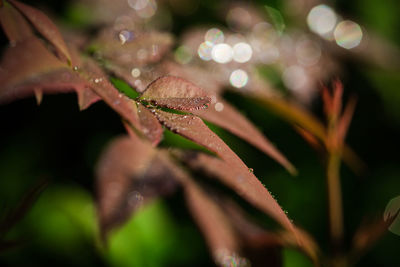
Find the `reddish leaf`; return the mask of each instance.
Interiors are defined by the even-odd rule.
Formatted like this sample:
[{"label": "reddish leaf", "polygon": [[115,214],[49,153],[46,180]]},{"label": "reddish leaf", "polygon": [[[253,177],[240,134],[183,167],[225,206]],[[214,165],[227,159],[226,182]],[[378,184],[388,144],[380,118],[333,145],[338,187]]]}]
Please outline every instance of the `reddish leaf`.
[{"label": "reddish leaf", "polygon": [[53,44],[60,53],[71,63],[71,57],[68,50],[63,38],[60,33],[58,29],[54,24],[45,14],[38,10],[32,7],[19,2],[14,0],[9,0],[12,4],[24,14],[34,26],[49,42]]},{"label": "reddish leaf", "polygon": [[293,174],[297,172],[293,165],[286,159],[268,139],[259,132],[253,124],[249,122],[246,118],[227,102],[220,100],[213,104],[208,109],[195,111],[193,113],[225,129],[242,138],[251,144],[258,148],[284,166],[287,170]]},{"label": "reddish leaf", "polygon": [[24,40],[34,35],[30,26],[23,16],[13,7],[9,4],[6,1],[0,9],[0,22],[3,29],[7,37],[12,44],[16,44],[16,43]]},{"label": "reddish leaf", "polygon": [[45,48],[43,44],[35,37],[17,43],[15,47],[11,47],[7,50],[2,59],[0,73],[0,82],[2,86],[0,93],[0,102],[5,102],[10,101],[16,98],[20,98],[34,93],[34,89],[39,89],[48,92],[67,92],[72,91],[73,87],[78,83],[82,85],[83,81],[67,67],[64,63],[59,60]]},{"label": "reddish leaf", "polygon": [[[108,63],[105,67],[112,73],[119,78],[126,82],[139,93],[143,92],[151,82],[152,82],[156,79],[165,74],[161,72],[158,68],[154,67],[150,68],[131,68],[121,67],[112,63]],[[135,72],[135,70],[139,74],[131,74]]]},{"label": "reddish leaf", "polygon": [[109,231],[125,221],[128,217],[144,203],[150,201],[155,197],[172,192],[176,185],[173,175],[169,173],[166,169],[155,156],[155,151],[150,144],[141,140],[136,136],[122,137],[115,140],[110,144],[103,154],[97,165],[97,178],[98,212],[101,232],[104,238]]},{"label": "reddish leaf", "polygon": [[98,95],[114,110],[118,113],[125,119],[134,127],[139,131],[142,131],[142,129],[137,112],[137,107],[135,101],[127,97],[118,91],[108,80],[101,69],[97,66],[95,62],[87,60],[83,65],[78,71],[81,77],[88,81],[88,86]]},{"label": "reddish leaf", "polygon": [[171,76],[165,76],[157,79],[150,84],[148,86],[144,93],[142,94],[141,99],[145,101],[148,101],[156,105],[173,109],[182,110],[192,110],[204,108],[208,106],[211,100],[200,88],[193,84],[183,79],[177,77]]},{"label": "reddish leaf", "polygon": [[141,104],[139,102],[138,107],[138,112],[140,123],[142,127],[142,131],[147,138],[151,141],[154,147],[155,146],[161,141],[163,130],[161,125],[155,116],[146,108]]},{"label": "reddish leaf", "polygon": [[204,235],[210,250],[217,265],[222,266],[227,266],[233,260],[237,265],[235,266],[249,266],[248,261],[238,255],[240,245],[235,232],[227,217],[218,205],[197,185],[191,180],[185,179],[183,183],[186,199],[189,209]]},{"label": "reddish leaf", "polygon": [[203,161],[200,165],[205,165],[215,173],[224,183],[233,188],[236,192],[255,206],[259,208],[276,220],[289,230],[294,231],[293,225],[287,217],[284,212],[269,192],[240,159],[224,142],[207,127],[200,118],[190,115],[182,115],[170,113],[159,110],[152,111],[157,117],[168,129],[193,141],[201,145],[214,152],[224,160],[201,155],[198,160]]},{"label": "reddish leaf", "polygon": [[[302,128],[310,133],[323,142],[325,142],[327,137],[326,130],[323,124],[313,115],[309,112],[303,108],[282,98],[278,97],[272,97],[259,91],[258,91],[248,96],[254,101],[269,108],[276,113],[281,117],[289,122]],[[351,148],[346,144],[343,149],[343,154],[342,156],[344,161],[354,172],[358,174],[363,173],[366,168],[365,164]]]},{"label": "reddish leaf", "polygon": [[145,33],[131,32],[134,36],[132,41],[128,42],[121,41],[119,37],[120,32],[116,31],[113,29],[107,29],[101,33],[98,39],[94,42],[94,46],[98,49],[98,51],[103,58],[111,61],[115,65],[129,69],[144,66],[153,63],[158,63],[170,49],[173,43],[173,39],[171,35],[164,33],[155,32]]}]

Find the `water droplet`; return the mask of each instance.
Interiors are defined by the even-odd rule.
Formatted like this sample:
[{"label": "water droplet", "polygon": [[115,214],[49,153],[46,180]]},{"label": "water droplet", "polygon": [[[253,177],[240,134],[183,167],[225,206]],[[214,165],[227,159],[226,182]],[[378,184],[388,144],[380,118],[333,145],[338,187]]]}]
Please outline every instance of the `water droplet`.
[{"label": "water droplet", "polygon": [[78,66],[74,66],[73,69],[74,71],[78,71]]},{"label": "water droplet", "polygon": [[137,68],[133,68],[131,72],[131,74],[134,78],[138,78],[141,74],[140,70]]},{"label": "water droplet", "polygon": [[252,168],[248,168],[249,172],[253,173],[254,171],[254,169]]},{"label": "water droplet", "polygon": [[125,30],[124,30],[120,32],[118,36],[120,41],[122,45],[126,43],[127,42],[132,41],[134,39],[134,35],[133,32]]}]

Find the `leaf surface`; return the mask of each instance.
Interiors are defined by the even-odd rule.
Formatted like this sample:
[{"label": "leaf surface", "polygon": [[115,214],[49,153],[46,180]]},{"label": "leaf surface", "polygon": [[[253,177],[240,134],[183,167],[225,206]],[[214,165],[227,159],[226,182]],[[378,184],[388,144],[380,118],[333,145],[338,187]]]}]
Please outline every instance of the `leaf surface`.
[{"label": "leaf surface", "polygon": [[101,232],[104,238],[108,232],[125,221],[131,214],[147,202],[158,196],[170,193],[174,190],[176,183],[170,174],[158,160],[156,157],[155,151],[150,144],[141,140],[137,136],[133,136],[127,137],[121,137],[113,141],[106,149],[102,155],[97,165],[96,171],[97,181],[98,206],[99,220]]},{"label": "leaf surface", "polygon": [[290,173],[294,174],[297,172],[295,168],[277,148],[248,120],[230,104],[223,100],[219,100],[214,103],[207,109],[193,111],[193,113],[208,121],[213,123],[223,128],[240,137],[261,150],[265,153],[284,166]]},{"label": "leaf surface", "polygon": [[161,125],[155,116],[146,108],[142,105],[143,104],[138,103],[138,112],[140,123],[142,127],[142,131],[147,137],[153,145],[154,146],[156,146],[161,140],[163,134],[163,130]]},{"label": "leaf surface", "polygon": [[43,13],[40,10],[14,0],[9,0],[13,5],[23,13],[34,26],[49,42],[53,44],[60,53],[71,63],[71,57],[63,38],[56,25]]},{"label": "leaf surface", "polygon": [[206,126],[200,118],[192,115],[183,115],[170,113],[159,110],[153,110],[156,117],[170,130],[199,144],[216,153],[222,159],[210,157],[204,155],[198,156],[198,161],[202,165],[206,166],[216,174],[221,181],[236,191],[240,195],[256,207],[260,209],[277,221],[284,227],[290,231],[294,231],[294,227],[282,209],[269,192],[261,183],[241,160],[221,139]]},{"label": "leaf surface", "polygon": [[141,97],[142,100],[150,102],[158,106],[174,109],[181,110],[193,110],[200,109],[204,108],[208,106],[211,100],[205,93],[202,89],[191,83],[181,78],[173,76],[165,76],[157,79],[148,85],[147,89],[144,92]]},{"label": "leaf surface", "polygon": [[7,37],[11,43],[15,44],[28,38],[34,35],[30,26],[23,16],[12,6],[6,2],[0,8],[0,22],[3,29]]}]

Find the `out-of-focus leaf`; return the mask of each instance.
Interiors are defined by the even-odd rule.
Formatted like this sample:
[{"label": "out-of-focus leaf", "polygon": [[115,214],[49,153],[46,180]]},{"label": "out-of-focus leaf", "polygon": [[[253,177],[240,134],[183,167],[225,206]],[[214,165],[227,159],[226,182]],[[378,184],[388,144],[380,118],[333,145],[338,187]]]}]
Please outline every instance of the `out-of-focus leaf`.
[{"label": "out-of-focus leaf", "polygon": [[[123,80],[136,90],[136,92],[142,93],[146,89],[148,85],[156,79],[166,74],[165,72],[161,72],[157,67],[133,68],[122,67],[111,62],[107,62],[105,66],[106,69],[117,77]],[[136,71],[140,72],[139,73],[139,77],[135,77],[131,74]]]},{"label": "out-of-focus leaf", "polygon": [[96,63],[88,59],[78,71],[81,77],[88,81],[88,85],[96,94],[100,96],[102,100],[106,102],[110,107],[118,113],[132,125],[136,130],[140,131],[142,130],[138,115],[137,110],[136,102],[118,91],[108,80],[104,73],[96,64]]},{"label": "out-of-focus leaf", "polygon": [[49,181],[43,180],[36,185],[28,192],[25,195],[15,210],[11,211],[7,216],[0,221],[0,237],[8,231],[17,223],[22,219],[32,206],[33,204],[46,187]]},{"label": "out-of-focus leaf", "polygon": [[221,181],[231,187],[240,195],[255,206],[262,210],[267,214],[280,223],[284,227],[290,231],[294,231],[294,227],[282,209],[268,191],[254,175],[252,172],[230,148],[214,133],[206,126],[200,118],[192,115],[183,115],[170,113],[159,110],[154,110],[154,113],[157,117],[168,129],[193,141],[205,147],[211,151],[216,153],[221,159],[211,157],[204,155],[200,155],[196,161],[200,167],[205,166],[214,172]]},{"label": "out-of-focus leaf", "polygon": [[10,47],[5,53],[1,61],[0,78],[0,82],[2,86],[0,90],[0,102],[7,102],[17,98],[25,97],[34,93],[34,88],[40,89],[49,92],[59,92],[72,91],[71,86],[65,86],[65,83],[75,83],[79,80],[65,64],[48,51],[40,41],[36,38],[32,37],[16,44],[15,47]]},{"label": "out-of-focus leaf", "polygon": [[[287,121],[302,128],[306,130],[313,135],[323,142],[325,142],[327,137],[326,130],[323,124],[309,112],[297,105],[289,102],[279,97],[272,97],[259,91],[256,91],[249,96],[253,101],[267,107]],[[355,152],[345,143],[342,153],[343,153],[342,158],[345,163],[357,174],[363,173],[366,167],[365,163],[361,160]]]},{"label": "out-of-focus leaf", "polygon": [[192,180],[186,178],[182,181],[184,187],[187,205],[188,205],[189,209],[204,235],[216,263],[220,266],[228,266],[230,262],[234,262],[238,266],[244,267],[249,265],[248,261],[238,255],[240,245],[235,232],[232,226],[220,207],[197,185]]},{"label": "out-of-focus leaf", "polygon": [[221,100],[213,104],[206,110],[199,110],[192,112],[195,114],[206,120],[215,124],[225,129],[242,138],[251,144],[258,148],[284,166],[290,173],[295,174],[297,172],[295,168],[277,148],[252,124],[239,112],[235,108],[225,101]]},{"label": "out-of-focus leaf", "polygon": [[203,108],[208,107],[211,100],[205,93],[202,89],[191,83],[181,78],[173,76],[165,76],[157,79],[150,84],[144,92],[141,97],[142,100],[147,101],[154,104],[158,106],[165,107],[173,109],[182,110],[194,110]]},{"label": "out-of-focus leaf", "polygon": [[157,164],[159,163],[155,157],[155,152],[149,143],[144,142],[133,135],[129,137],[124,137],[117,139],[111,143],[103,154],[97,166],[97,182],[98,208],[100,227],[103,238],[105,238],[108,232],[123,222],[136,210],[145,202],[152,200],[155,197],[169,193],[175,188],[176,183],[166,171],[162,164]]},{"label": "out-of-focus leaf", "polygon": [[154,32],[146,33],[130,32],[133,35],[132,40],[124,40],[130,38],[126,37],[119,38],[120,32],[116,31],[113,29],[107,29],[101,33],[98,39],[94,42],[94,46],[98,49],[98,51],[104,59],[109,60],[116,65],[130,69],[147,65],[152,63],[156,63],[160,61],[170,49],[173,43],[171,35],[164,33]]},{"label": "out-of-focus leaf", "polygon": [[354,235],[352,244],[352,248],[349,254],[350,259],[353,264],[363,255],[385,234],[386,234],[389,227],[396,219],[399,215],[400,210],[396,210],[390,217],[384,218],[380,218],[374,221],[370,222],[365,222],[359,227]]},{"label": "out-of-focus leaf", "polygon": [[34,26],[49,42],[53,44],[60,53],[71,63],[71,57],[67,47],[64,40],[55,24],[42,12],[32,7],[19,2],[14,0],[9,0],[15,7],[25,15]]},{"label": "out-of-focus leaf", "polygon": [[316,255],[317,251],[314,243],[310,237],[296,227],[290,222],[280,206],[270,194],[270,193],[257,179],[250,170],[242,171],[238,166],[230,164],[220,159],[204,154],[199,153],[195,156],[189,157],[187,160],[188,164],[193,168],[205,171],[207,173],[218,178],[225,184],[232,188],[243,198],[270,216],[282,225],[287,230],[285,236],[285,242],[294,246],[297,246],[304,250],[315,262],[317,258]]},{"label": "out-of-focus leaf", "polygon": [[278,10],[274,8],[269,6],[265,6],[265,8],[269,17],[271,21],[274,25],[276,29],[279,34],[282,34],[285,28],[285,25],[284,20],[281,14]]},{"label": "out-of-focus leaf", "polygon": [[142,105],[143,104],[138,103],[138,112],[140,123],[142,127],[142,132],[146,135],[153,145],[154,146],[156,146],[161,140],[163,132],[162,126],[161,125],[155,116],[146,108]]},{"label": "out-of-focus leaf", "polygon": [[30,26],[23,16],[11,5],[4,1],[3,5],[0,9],[0,22],[3,29],[7,37],[12,44],[16,44],[16,43],[24,40],[34,35]]}]

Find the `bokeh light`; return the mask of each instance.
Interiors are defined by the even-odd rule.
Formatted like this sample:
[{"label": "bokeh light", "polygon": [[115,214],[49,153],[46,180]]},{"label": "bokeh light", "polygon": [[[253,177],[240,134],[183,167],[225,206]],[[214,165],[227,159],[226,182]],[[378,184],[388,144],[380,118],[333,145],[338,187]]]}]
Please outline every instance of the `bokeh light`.
[{"label": "bokeh light", "polygon": [[224,104],[220,102],[217,102],[214,106],[215,110],[219,112],[223,111],[224,108]]},{"label": "bokeh light", "polygon": [[244,63],[250,60],[252,56],[252,49],[250,45],[246,43],[242,42],[238,43],[233,46],[233,57],[234,61],[241,63]]},{"label": "bokeh light", "polygon": [[338,45],[342,47],[347,49],[351,49],[357,47],[360,43],[362,39],[363,35],[361,28],[358,24],[354,22],[349,20],[344,20],[346,21],[341,21],[336,27],[334,33],[335,40]]},{"label": "bokeh light", "polygon": [[305,39],[303,38],[296,43],[295,52],[297,60],[298,61],[300,65],[307,66],[311,66],[317,64],[321,56],[321,49],[318,43],[309,39]]},{"label": "bokeh light", "polygon": [[304,87],[306,84],[308,79],[304,69],[300,66],[296,65],[292,65],[284,70],[282,77],[283,82],[287,88],[288,88],[295,91],[300,89]]},{"label": "bokeh light", "polygon": [[222,44],[218,44],[212,47],[211,54],[212,59],[216,62],[219,63],[223,63],[221,64],[227,63],[231,61],[233,57],[233,50],[231,46],[225,43],[220,43]]},{"label": "bokeh light", "polygon": [[132,9],[136,10],[137,15],[142,18],[149,18],[153,16],[156,12],[157,8],[157,4],[155,0],[128,0],[128,4]]},{"label": "bokeh light", "polygon": [[247,84],[248,80],[248,76],[247,72],[241,69],[236,69],[231,73],[229,81],[230,81],[230,83],[233,87],[240,88],[244,87]]},{"label": "bokeh light", "polygon": [[337,18],[336,14],[332,8],[326,5],[322,4],[314,7],[311,9],[307,17],[307,22],[310,29],[312,31],[322,36],[324,36],[332,32],[337,22]]},{"label": "bokeh light", "polygon": [[204,38],[206,42],[208,42],[212,44],[213,45],[221,43],[225,42],[224,41],[224,35],[222,31],[216,28],[210,28],[206,33]]},{"label": "bokeh light", "polygon": [[212,51],[213,45],[211,43],[207,42],[204,42],[200,44],[198,50],[198,54],[201,59],[205,61],[208,61],[212,59],[211,53]]}]

